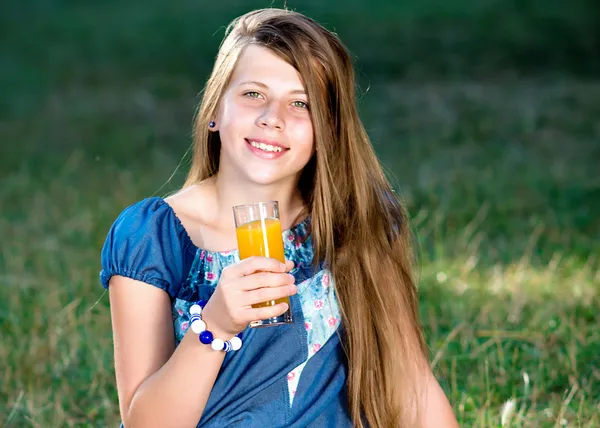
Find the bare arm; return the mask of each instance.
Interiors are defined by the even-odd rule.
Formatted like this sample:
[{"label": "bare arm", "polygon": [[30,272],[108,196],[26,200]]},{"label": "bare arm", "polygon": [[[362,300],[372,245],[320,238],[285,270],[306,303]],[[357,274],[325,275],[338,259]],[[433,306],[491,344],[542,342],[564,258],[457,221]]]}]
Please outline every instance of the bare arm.
[{"label": "bare arm", "polygon": [[[225,355],[223,351],[214,351],[211,347],[200,343],[197,336],[190,330],[175,350],[173,326],[169,296],[162,290],[139,281],[115,275],[110,281],[109,289],[113,330],[115,367],[121,417],[126,428],[178,427],[195,427],[202,415]],[[288,308],[285,304],[255,309],[252,304],[288,296],[296,292],[293,276],[283,273],[294,266],[290,261],[284,270],[277,260],[263,258],[251,258],[224,270],[218,286],[203,311],[203,318],[209,329],[216,337],[226,340],[242,330],[251,320],[264,319],[279,315]]]},{"label": "bare arm", "polygon": [[110,296],[114,343],[115,367],[121,415],[125,428],[146,427],[195,427],[200,419],[224,358],[225,352],[215,352],[209,347],[201,344],[191,330],[187,333],[179,346],[175,350],[173,327],[169,297],[165,292],[155,287],[125,277],[113,277],[110,282]]},{"label": "bare arm", "polygon": [[420,412],[422,428],[458,428],[459,426],[449,402],[438,382],[428,366],[425,371],[426,372],[424,377],[425,381],[424,397],[421,401],[421,407]]}]

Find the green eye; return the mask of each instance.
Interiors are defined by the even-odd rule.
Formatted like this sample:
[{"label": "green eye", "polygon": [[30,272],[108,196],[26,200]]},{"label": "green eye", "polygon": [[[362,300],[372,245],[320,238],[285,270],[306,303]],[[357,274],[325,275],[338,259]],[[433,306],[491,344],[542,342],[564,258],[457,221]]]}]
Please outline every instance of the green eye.
[{"label": "green eye", "polygon": [[308,109],[308,104],[302,101],[295,101],[291,104],[295,107],[300,108],[304,108]]},{"label": "green eye", "polygon": [[244,95],[249,97],[252,98],[259,98],[260,96],[260,94],[258,92],[254,91],[251,91],[244,93]]}]

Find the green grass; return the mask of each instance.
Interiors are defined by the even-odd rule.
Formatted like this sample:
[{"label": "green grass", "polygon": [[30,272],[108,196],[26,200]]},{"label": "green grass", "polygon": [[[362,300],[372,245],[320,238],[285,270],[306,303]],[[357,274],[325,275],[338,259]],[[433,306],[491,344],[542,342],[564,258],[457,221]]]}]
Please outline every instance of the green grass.
[{"label": "green grass", "polygon": [[[493,55],[510,58],[518,48],[485,56],[471,76],[457,73],[465,68],[421,49],[414,70],[430,64],[438,75],[401,80],[396,77],[407,57],[383,55],[390,45],[372,45],[389,39],[397,19],[415,23],[428,16],[441,21],[424,32],[406,26],[425,40],[438,40],[464,5],[475,4],[466,0],[447,3],[433,15],[421,2],[385,3],[369,12],[360,2],[348,1],[344,9],[305,1],[303,8],[337,29],[358,56],[361,75],[360,111],[390,179],[407,203],[419,241],[421,310],[435,370],[463,426],[500,427],[505,403],[512,403],[504,414],[512,427],[600,426],[600,372],[598,368],[600,283],[600,125],[600,82],[565,76],[564,70],[522,80],[473,78],[482,67],[494,67]],[[125,206],[149,195],[170,193],[182,182],[189,159],[181,160],[190,142],[192,115],[220,34],[219,25],[244,10],[238,2],[225,9],[199,2],[127,4],[80,2],[77,6],[38,1],[27,15],[17,6],[0,16],[5,43],[0,51],[0,229],[0,322],[2,329],[0,356],[0,425],[12,427],[116,426],[119,420],[113,368],[108,299],[98,281],[99,251],[111,223]],[[495,29],[471,50],[477,53],[485,41],[500,39],[502,31]],[[478,13],[487,14],[499,2],[478,2]],[[376,17],[384,20],[376,28],[367,23]],[[499,74],[505,77],[511,68],[508,62]],[[469,27],[466,34],[477,34],[477,27]],[[515,25],[527,19],[520,14]]]}]

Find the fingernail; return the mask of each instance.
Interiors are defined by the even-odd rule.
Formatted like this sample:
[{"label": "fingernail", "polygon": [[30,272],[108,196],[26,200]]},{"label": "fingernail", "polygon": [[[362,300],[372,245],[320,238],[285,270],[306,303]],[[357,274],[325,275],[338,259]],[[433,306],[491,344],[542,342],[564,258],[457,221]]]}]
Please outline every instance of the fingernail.
[{"label": "fingernail", "polygon": [[286,265],[284,263],[280,263],[281,269],[283,269],[285,271],[286,269]]}]

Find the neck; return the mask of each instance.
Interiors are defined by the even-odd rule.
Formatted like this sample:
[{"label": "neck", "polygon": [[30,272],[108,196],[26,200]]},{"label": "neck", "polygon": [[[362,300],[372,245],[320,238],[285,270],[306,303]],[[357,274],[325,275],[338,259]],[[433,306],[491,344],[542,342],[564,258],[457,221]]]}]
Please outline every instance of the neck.
[{"label": "neck", "polygon": [[287,229],[293,226],[293,222],[303,209],[304,205],[301,195],[297,187],[297,180],[291,181],[285,181],[263,185],[250,182],[246,180],[228,176],[221,171],[213,177],[218,214],[220,218],[231,218],[233,215],[232,207],[238,205],[275,200],[278,201],[281,224],[283,229]]}]

